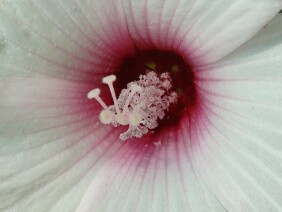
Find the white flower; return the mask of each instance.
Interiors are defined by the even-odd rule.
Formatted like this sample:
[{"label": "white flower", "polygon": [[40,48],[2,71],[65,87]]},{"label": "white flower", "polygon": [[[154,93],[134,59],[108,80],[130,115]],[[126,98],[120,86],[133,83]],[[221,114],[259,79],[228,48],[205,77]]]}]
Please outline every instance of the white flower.
[{"label": "white flower", "polygon": [[[238,0],[234,1],[218,0],[60,0],[2,0],[0,4],[0,211],[25,211],[32,212],[53,211],[57,212],[68,211],[126,211],[171,211],[281,211],[282,182],[281,177],[282,141],[282,16],[277,14],[282,7],[281,0]],[[158,60],[158,54],[164,51],[173,52],[181,57],[189,69],[191,80],[178,82],[183,100],[176,122],[160,124],[158,131],[141,138],[120,142],[118,138],[125,128],[101,124],[99,120],[100,105],[86,98],[87,93],[95,87],[103,89],[102,97],[108,105],[112,104],[107,87],[101,84],[101,78],[116,72],[120,80],[117,92],[127,80],[137,73],[137,68],[130,72],[126,68],[139,65],[144,55],[157,60],[156,64],[148,61],[147,68],[158,69],[161,61],[166,65],[171,60]],[[171,71],[178,71],[177,66],[171,66]]]}]

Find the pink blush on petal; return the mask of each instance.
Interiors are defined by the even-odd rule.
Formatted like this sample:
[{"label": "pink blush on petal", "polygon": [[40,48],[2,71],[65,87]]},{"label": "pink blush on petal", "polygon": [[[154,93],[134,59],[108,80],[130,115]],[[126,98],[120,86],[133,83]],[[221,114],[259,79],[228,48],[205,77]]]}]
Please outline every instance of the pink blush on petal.
[{"label": "pink blush on petal", "polygon": [[[180,56],[172,51],[161,51],[153,49],[155,50],[138,51],[132,56],[126,57],[116,65],[117,69],[112,69],[109,73],[117,75],[117,81],[113,83],[118,95],[121,90],[125,88],[128,83],[137,79],[141,74],[145,74],[148,70],[153,71],[159,74],[166,72],[170,74],[173,80],[172,81],[174,91],[178,93],[178,102],[171,107],[164,120],[160,122],[157,129],[147,134],[144,138],[138,139],[131,139],[143,144],[145,146],[151,145],[155,146],[161,143],[157,139],[158,134],[165,134],[178,127],[183,117],[192,124],[195,122],[195,118],[200,113],[198,107],[200,99],[196,89],[196,86],[194,76],[194,70],[193,65],[189,64]],[[108,105],[113,104],[110,93],[108,90],[107,86],[100,83],[101,97]],[[122,126],[119,127],[124,130]]]}]

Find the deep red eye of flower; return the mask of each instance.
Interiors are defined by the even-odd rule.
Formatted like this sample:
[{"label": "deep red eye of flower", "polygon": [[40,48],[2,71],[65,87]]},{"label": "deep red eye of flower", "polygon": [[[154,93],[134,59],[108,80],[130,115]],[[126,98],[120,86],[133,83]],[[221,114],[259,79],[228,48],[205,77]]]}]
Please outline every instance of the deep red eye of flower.
[{"label": "deep red eye of flower", "polygon": [[[0,211],[22,211],[135,212],[139,211],[152,212],[253,211],[281,211],[282,182],[281,151],[282,129],[281,100],[282,92],[281,73],[282,49],[281,14],[277,15],[282,6],[281,0],[245,0],[228,1],[224,0],[32,0],[26,1],[2,0],[0,6]],[[117,96],[117,108],[112,96],[111,83]]]},{"label": "deep red eye of flower", "polygon": [[125,58],[121,63],[116,74],[118,79],[116,86],[120,90],[124,88],[128,83],[137,79],[142,74],[146,74],[146,71],[153,71],[158,74],[165,73],[169,73],[172,79],[172,83],[173,89],[178,93],[178,98],[177,104],[173,105],[167,113],[166,117],[164,121],[161,120],[159,131],[163,127],[165,128],[173,125],[177,125],[183,116],[186,110],[186,113],[192,112],[192,111],[196,105],[196,92],[195,77],[193,71],[193,64],[189,60],[189,58],[185,58],[173,51],[168,51],[153,49],[152,50],[138,51],[132,56]]},{"label": "deep red eye of flower", "polygon": [[[171,104],[165,112],[165,116],[157,121],[158,126],[146,133],[146,139],[143,138],[145,146],[155,144],[160,133],[165,133],[165,130],[175,130],[180,124],[182,118],[196,119],[198,113],[197,110],[197,95],[195,77],[193,71],[193,65],[189,59],[190,58],[185,58],[173,51],[152,49],[153,50],[139,50],[137,48],[133,55],[130,55],[124,58],[120,61],[117,69],[112,73],[118,78],[114,84],[114,88],[118,96],[121,91],[127,87],[128,83],[139,80],[140,76],[144,76],[149,72],[154,72],[158,76],[164,73],[168,74],[171,79],[171,90],[177,95],[175,103]],[[142,139],[137,142],[142,143]]]}]

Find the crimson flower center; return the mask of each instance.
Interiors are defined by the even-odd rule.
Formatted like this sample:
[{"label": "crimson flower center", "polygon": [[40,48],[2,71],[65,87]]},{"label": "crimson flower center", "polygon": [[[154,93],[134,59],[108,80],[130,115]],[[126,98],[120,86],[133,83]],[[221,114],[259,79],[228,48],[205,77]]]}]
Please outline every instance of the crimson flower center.
[{"label": "crimson flower center", "polygon": [[119,67],[114,74],[118,77],[115,83],[115,88],[118,95],[126,87],[128,83],[138,80],[140,75],[145,75],[148,71],[152,71],[160,75],[163,73],[169,73],[172,80],[172,90],[177,93],[177,103],[171,105],[169,109],[166,113],[165,118],[158,121],[158,127],[153,130],[154,133],[158,133],[170,127],[177,126],[181,119],[185,115],[189,115],[192,111],[196,103],[196,92],[194,79],[193,68],[189,62],[185,61],[183,57],[174,52],[170,51],[148,50],[144,51],[138,51],[135,55],[123,59]]}]

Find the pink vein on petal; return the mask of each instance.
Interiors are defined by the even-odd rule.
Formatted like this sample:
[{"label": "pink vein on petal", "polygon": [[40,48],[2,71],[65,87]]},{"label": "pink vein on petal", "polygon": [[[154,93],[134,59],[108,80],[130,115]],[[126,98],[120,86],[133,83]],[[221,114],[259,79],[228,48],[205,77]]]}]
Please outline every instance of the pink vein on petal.
[{"label": "pink vein on petal", "polygon": [[[109,44],[108,44],[107,40],[103,39],[103,37],[95,30],[96,29],[92,27],[93,32],[102,42],[105,46],[106,47],[102,47],[102,48],[96,44],[96,42],[89,37],[78,25],[74,20],[67,10],[62,6],[62,4],[61,0],[59,1],[60,3],[61,9],[64,10],[67,15],[71,21],[83,36],[84,37],[93,45],[93,49],[99,49],[99,50],[103,49],[103,52],[107,53],[107,55],[111,55],[111,59],[112,57],[116,58],[116,55],[113,54],[113,51],[110,51],[110,49],[113,47]],[[97,15],[97,19],[100,20],[98,16]],[[102,29],[104,30],[105,28],[103,27]],[[105,51],[105,50],[109,50],[109,51]]]},{"label": "pink vein on petal", "polygon": [[[99,145],[103,143],[103,138],[102,141],[94,145],[93,146],[90,150],[83,155],[81,157],[79,161],[78,159],[75,163],[68,167],[64,170],[60,171],[62,172],[58,174],[59,175],[53,177],[53,179],[51,179],[48,181],[49,182],[43,185],[45,186],[41,187],[37,188],[39,189],[35,189],[38,191],[44,188],[45,187],[46,187],[50,184],[60,176],[64,175],[62,174],[64,173],[71,169],[74,169],[76,163],[77,165],[81,160],[82,162],[82,158],[87,157],[85,156],[91,153],[93,149],[97,147],[97,145]],[[110,150],[110,148],[106,148],[105,149],[105,150],[100,156],[94,163],[91,168],[99,161],[106,152]],[[113,146],[109,141],[108,144],[109,142],[109,147]],[[104,138],[109,134],[105,133]],[[115,154],[117,154],[118,151],[117,150]],[[91,134],[92,136],[92,133],[91,132],[88,136]],[[19,199],[18,201],[20,201]]]},{"label": "pink vein on petal", "polygon": [[[132,22],[131,26],[134,27],[135,31],[134,35],[135,33],[138,37],[137,42],[138,40],[138,44],[142,46],[141,47],[141,48],[145,48],[144,43],[146,43],[146,39],[142,36],[142,33],[140,33],[137,27],[137,26],[134,14],[132,3],[133,2],[129,1],[130,7],[129,12],[130,10],[130,17],[131,15]],[[144,45],[142,45],[140,44],[142,44]]]},{"label": "pink vein on petal", "polygon": [[47,19],[53,26],[64,34],[64,36],[65,36],[71,40],[83,49],[93,55],[96,55],[96,52],[82,45],[76,40],[73,38],[59,26],[51,19],[46,15],[44,11],[38,4],[38,3],[33,2],[41,12],[43,18]]},{"label": "pink vein on petal", "polygon": [[[268,195],[266,193],[260,185],[251,179],[250,178],[247,174],[244,173],[246,172],[241,170],[235,169],[240,167],[237,164],[236,166],[232,166],[233,168],[233,170],[238,170],[238,171],[243,178],[243,179],[248,180],[250,184],[254,184],[254,188],[258,188],[258,191],[263,194],[266,198],[267,199],[274,205],[278,208],[279,208],[279,205]],[[210,137],[217,145],[222,152],[222,150],[219,144],[213,136],[208,128],[209,128],[207,123],[204,123],[205,125],[206,130]],[[240,191],[239,193],[243,195],[245,197],[243,198],[250,198],[246,195],[244,193],[240,188],[240,186],[237,182],[237,186]],[[214,158],[216,158],[215,153],[214,154],[210,146],[205,142],[208,147],[213,155],[214,155]],[[230,174],[228,174],[230,177],[234,179],[234,177]],[[226,158],[229,163],[230,161],[230,159],[225,157],[225,160]],[[225,173],[227,174],[226,170]]]}]

